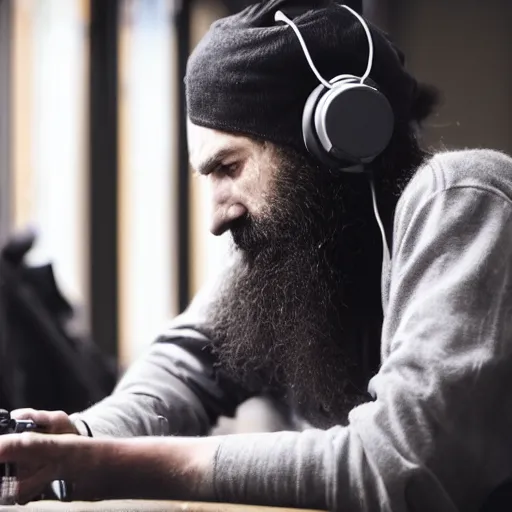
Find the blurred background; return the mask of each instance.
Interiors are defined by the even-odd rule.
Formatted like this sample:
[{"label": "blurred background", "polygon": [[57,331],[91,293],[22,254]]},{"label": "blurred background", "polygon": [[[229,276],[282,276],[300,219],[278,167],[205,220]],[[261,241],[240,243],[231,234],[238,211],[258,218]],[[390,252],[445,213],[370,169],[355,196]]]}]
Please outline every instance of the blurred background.
[{"label": "blurred background", "polygon": [[[229,0],[0,0],[0,240],[3,245],[9,236],[28,227],[37,231],[37,241],[28,258],[32,265],[51,260],[59,288],[67,299],[79,308],[97,346],[124,366],[135,359],[164,327],[167,321],[185,308],[189,300],[215,268],[226,250],[226,240],[208,235],[209,213],[201,183],[189,173],[185,130],[183,77],[188,54],[214,19],[239,10],[251,2]],[[441,87],[445,102],[427,129],[426,143],[438,148],[489,147],[512,153],[512,3],[508,0],[369,0],[348,2],[390,34],[406,53],[409,68],[421,79]]]}]

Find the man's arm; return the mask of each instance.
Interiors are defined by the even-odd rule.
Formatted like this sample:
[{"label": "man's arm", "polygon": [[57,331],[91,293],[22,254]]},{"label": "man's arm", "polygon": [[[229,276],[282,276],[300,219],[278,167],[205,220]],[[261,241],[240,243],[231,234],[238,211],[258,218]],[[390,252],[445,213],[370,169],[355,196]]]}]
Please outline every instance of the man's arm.
[{"label": "man's arm", "polygon": [[[208,354],[209,340],[198,332],[187,330],[182,337],[167,338],[154,343],[144,355],[129,368],[111,395],[82,413],[72,416],[73,420],[80,420],[86,423],[94,437],[113,436],[118,437],[152,435],[163,435],[158,415],[167,418],[170,435],[206,435],[220,415],[230,416],[234,414],[236,407],[249,395],[239,386],[219,380]],[[197,347],[201,346],[205,348],[203,357],[199,358],[192,355],[187,349],[191,344]]]},{"label": "man's arm", "polygon": [[[170,435],[206,435],[220,415],[232,416],[240,403],[250,396],[240,385],[220,376],[215,369],[215,360],[211,352],[211,341],[203,332],[208,323],[207,310],[211,301],[215,299],[215,293],[230,265],[236,264],[236,260],[231,260],[226,268],[199,292],[185,312],[172,321],[167,331],[152,345],[142,357],[131,365],[111,395],[82,413],[72,416],[73,421],[79,419],[85,422],[94,437],[161,435],[161,424],[157,416],[167,418]],[[82,433],[87,434],[87,430],[83,429]],[[79,427],[82,422],[75,422]]]},{"label": "man's arm", "polygon": [[[77,438],[73,436],[58,436],[55,441],[60,452],[65,455],[62,466],[55,469],[54,478],[62,477],[73,484],[73,500],[126,499],[163,499],[205,501],[215,501],[211,469],[214,454],[219,442],[219,437],[185,438],[175,437],[107,438],[95,439]],[[44,452],[49,450],[48,435],[45,439],[39,436],[39,446],[36,440],[32,445],[32,457],[44,459]],[[29,500],[35,490],[30,479],[25,485],[22,481],[20,490],[23,497]],[[3,453],[0,448],[0,460]]]}]

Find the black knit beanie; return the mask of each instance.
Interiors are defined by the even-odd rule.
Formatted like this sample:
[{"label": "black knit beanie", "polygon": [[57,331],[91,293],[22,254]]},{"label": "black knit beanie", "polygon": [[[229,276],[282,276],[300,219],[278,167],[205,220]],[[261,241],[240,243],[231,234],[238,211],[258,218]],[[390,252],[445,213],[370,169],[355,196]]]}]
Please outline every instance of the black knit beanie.
[{"label": "black knit beanie", "polygon": [[[185,79],[188,117],[195,124],[223,131],[252,136],[305,151],[302,133],[302,112],[309,95],[319,83],[308,64],[296,35],[289,26],[274,21],[275,11],[281,10],[295,21],[306,43],[314,63],[326,81],[340,74],[362,75],[366,69],[368,58],[368,41],[362,26],[352,13],[331,0],[267,0],[250,7],[237,14],[216,21],[189,57]],[[403,55],[389,40],[383,32],[369,24],[374,44],[374,61],[370,77],[390,101],[397,122],[407,122],[414,118],[413,105],[417,84],[414,78],[405,70]]]}]

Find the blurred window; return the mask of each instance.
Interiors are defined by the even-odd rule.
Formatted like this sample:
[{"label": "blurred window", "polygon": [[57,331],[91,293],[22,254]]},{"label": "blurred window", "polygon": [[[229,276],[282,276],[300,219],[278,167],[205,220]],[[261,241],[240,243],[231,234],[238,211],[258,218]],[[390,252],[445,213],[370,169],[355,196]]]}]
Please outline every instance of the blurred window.
[{"label": "blurred window", "polygon": [[170,0],[122,0],[121,5],[119,59],[119,296],[120,318],[120,362],[127,363],[136,358],[161,330],[169,319],[177,313],[177,252],[176,248],[177,226],[176,195],[177,161],[176,157],[177,119],[176,39],[173,18],[174,1]]},{"label": "blurred window", "polygon": [[12,2],[12,47],[11,166],[11,194],[12,227],[16,230],[32,226],[38,233],[37,246],[32,254],[32,261],[51,259],[55,264],[56,275],[63,290],[72,300],[85,301],[87,294],[87,232],[86,219],[87,183],[86,174],[87,80],[87,39],[88,21],[87,2],[80,0],[17,0]]}]

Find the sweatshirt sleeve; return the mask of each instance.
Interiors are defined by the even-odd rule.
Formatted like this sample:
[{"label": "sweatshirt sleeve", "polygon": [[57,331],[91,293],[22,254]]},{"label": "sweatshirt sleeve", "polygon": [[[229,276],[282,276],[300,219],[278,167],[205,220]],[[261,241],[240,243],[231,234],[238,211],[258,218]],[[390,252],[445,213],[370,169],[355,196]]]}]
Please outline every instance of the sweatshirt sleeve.
[{"label": "sweatshirt sleeve", "polygon": [[447,187],[437,183],[433,173],[425,173],[402,199],[396,218],[391,280],[383,329],[383,360],[380,370],[370,383],[370,390],[375,400],[351,410],[348,426],[322,430],[226,437],[222,440],[215,459],[214,482],[218,500],[346,511],[440,512],[478,510],[489,493],[512,474],[512,209],[509,197],[493,187],[457,185]]},{"label": "sweatshirt sleeve", "polygon": [[[235,261],[229,261],[228,265],[210,282],[201,289],[184,313],[175,318],[166,331],[146,351],[142,356],[129,367],[111,395],[84,411],[71,417],[79,428],[83,421],[88,428],[79,430],[94,437],[124,437],[168,434],[185,436],[206,435],[215,424],[219,416],[233,416],[238,405],[250,396],[243,387],[220,374],[215,367],[215,359],[211,352],[211,341],[205,333],[208,324],[207,307],[215,297],[215,292],[223,275]],[[159,416],[166,418],[168,427],[163,431]]]}]

